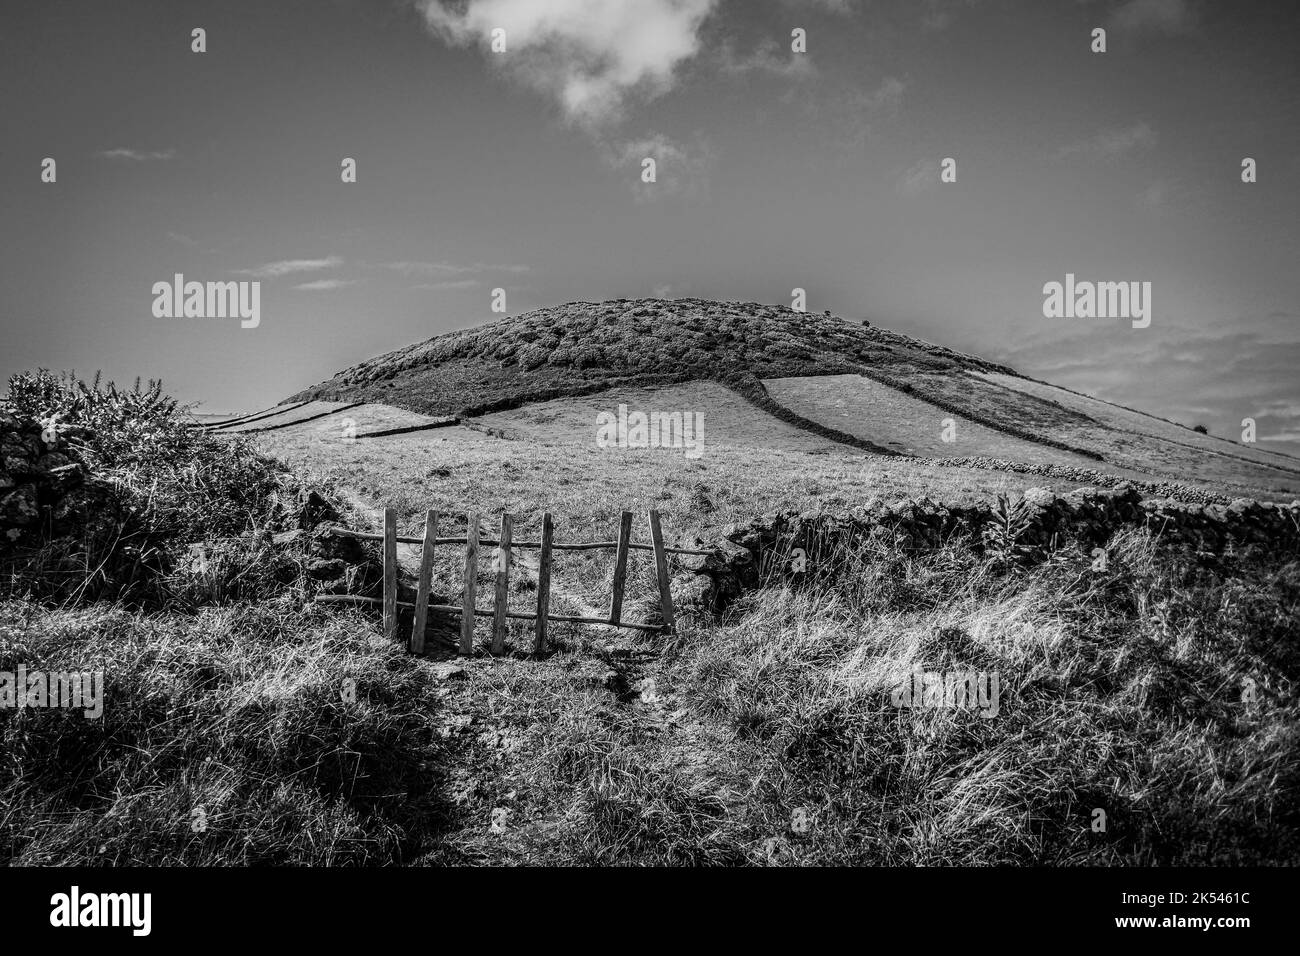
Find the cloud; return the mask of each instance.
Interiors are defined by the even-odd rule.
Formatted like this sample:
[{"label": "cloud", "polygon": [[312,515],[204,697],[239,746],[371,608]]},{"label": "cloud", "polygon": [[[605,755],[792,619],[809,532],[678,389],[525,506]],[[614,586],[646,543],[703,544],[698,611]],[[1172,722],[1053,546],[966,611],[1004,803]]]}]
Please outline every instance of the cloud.
[{"label": "cloud", "polygon": [[246,275],[261,279],[277,278],[295,273],[318,271],[339,267],[345,262],[342,258],[335,256],[319,259],[307,259],[285,260],[267,263],[251,269],[237,270],[237,274]]},{"label": "cloud", "polygon": [[675,85],[677,68],[700,51],[699,27],[720,0],[458,0],[415,0],[429,28],[446,43],[462,46],[476,45],[489,51],[494,28],[505,30],[506,53],[488,53],[522,83],[554,99],[569,122],[594,130],[620,120],[630,100],[659,97]]},{"label": "cloud", "polygon": [[923,6],[922,27],[927,30],[936,31],[942,31],[951,26],[961,9],[974,6],[977,0],[925,0]]},{"label": "cloud", "polygon": [[729,44],[722,46],[719,53],[719,70],[728,76],[739,77],[755,73],[772,75],[791,80],[809,79],[817,74],[809,54],[783,50],[782,44],[770,39],[761,44],[748,54],[738,56]]},{"label": "cloud", "polygon": [[395,262],[383,263],[381,267],[406,276],[428,276],[473,274],[489,272],[525,273],[531,271],[528,265],[500,265],[478,262],[470,264],[457,264],[443,261],[437,262],[397,261]]},{"label": "cloud", "polygon": [[294,289],[302,291],[328,291],[343,288],[357,284],[359,280],[339,279],[325,279],[312,281],[294,286]]},{"label": "cloud", "polygon": [[471,279],[465,279],[463,280],[451,280],[439,282],[418,284],[411,287],[414,289],[432,291],[445,291],[466,289],[478,287],[482,284],[479,280]]},{"label": "cloud", "polygon": [[1181,180],[1160,178],[1154,181],[1137,195],[1137,199],[1140,206],[1157,213],[1163,212],[1168,207],[1176,207],[1181,203],[1185,202],[1192,193]]},{"label": "cloud", "polygon": [[1056,153],[1056,159],[1064,159],[1078,155],[1105,161],[1115,161],[1135,151],[1150,149],[1156,144],[1157,136],[1154,130],[1145,122],[1139,122],[1128,128],[1105,130],[1088,139],[1062,147]]},{"label": "cloud", "polygon": [[798,105],[814,126],[809,129],[808,136],[828,137],[834,148],[834,155],[857,160],[876,123],[898,114],[907,85],[895,76],[887,76],[873,89],[850,86],[829,90],[814,90],[810,85],[792,89],[786,101]]},{"label": "cloud", "polygon": [[895,112],[900,105],[905,88],[905,84],[895,77],[890,76],[884,78],[879,86],[874,91],[862,95],[860,102],[863,109],[873,112]]},{"label": "cloud", "polygon": [[[612,168],[628,170],[634,176],[633,189],[637,202],[647,202],[679,195],[688,198],[707,198],[709,173],[716,157],[711,147],[701,138],[692,146],[687,146],[657,132],[644,138],[604,144],[604,159]],[[656,182],[644,183],[641,178],[644,159],[655,159]]]},{"label": "cloud", "polygon": [[135,162],[162,161],[171,160],[178,155],[176,149],[169,149],[162,151],[144,151],[125,148],[115,148],[115,149],[100,151],[97,155],[102,158],[113,160],[123,160]]},{"label": "cloud", "polygon": [[1194,25],[1194,13],[1187,0],[1129,0],[1114,11],[1108,21],[1110,28],[1125,36],[1132,37],[1148,33],[1160,33],[1171,35],[1188,31]]},{"label": "cloud", "polygon": [[1041,337],[1029,335],[997,357],[1021,372],[1078,391],[1187,424],[1205,423],[1215,435],[1239,437],[1242,417],[1256,418],[1261,440],[1294,441],[1283,436],[1300,430],[1300,404],[1295,387],[1294,369],[1300,361],[1300,342],[1295,331],[1296,315],[1288,328],[1260,316],[1247,316],[1222,324],[1226,331],[1205,331],[1171,323],[1145,330],[1140,336],[1124,327],[1093,328]]},{"label": "cloud", "polygon": [[854,0],[784,0],[785,5],[798,8],[805,9],[809,6],[816,7],[833,13],[846,14],[854,12]]},{"label": "cloud", "polygon": [[919,195],[939,184],[940,169],[938,161],[931,159],[922,159],[915,163],[905,171],[898,183],[898,188],[901,194],[909,198]]}]

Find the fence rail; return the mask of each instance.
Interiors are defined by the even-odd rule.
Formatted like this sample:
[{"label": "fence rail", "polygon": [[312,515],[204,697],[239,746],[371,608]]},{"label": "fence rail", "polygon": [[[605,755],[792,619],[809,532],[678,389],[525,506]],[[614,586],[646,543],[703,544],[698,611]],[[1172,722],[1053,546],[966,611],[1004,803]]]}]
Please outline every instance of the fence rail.
[{"label": "fence rail", "polygon": [[[512,516],[503,513],[496,539],[480,538],[480,515],[466,514],[467,529],[464,535],[438,536],[440,513],[427,510],[422,537],[398,536],[396,510],[385,509],[383,534],[334,527],[327,530],[337,536],[382,542],[383,566],[382,599],[350,595],[320,595],[318,602],[382,605],[384,634],[396,640],[398,607],[413,608],[412,629],[408,649],[417,655],[425,651],[425,631],[430,611],[461,614],[459,652],[468,655],[473,651],[475,617],[492,617],[491,653],[502,653],[509,619],[535,621],[533,653],[545,653],[548,645],[548,626],[550,622],[604,625],[654,632],[671,630],[675,624],[667,562],[667,554],[710,555],[711,551],[665,547],[659,512],[651,510],[648,515],[649,544],[631,541],[633,512],[622,512],[616,541],[568,543],[554,541],[552,513],[543,514],[541,541],[515,541]],[[614,550],[615,560],[610,611],[606,618],[552,614],[549,609],[554,551]],[[662,625],[623,622],[622,615],[629,555],[632,550],[653,551]],[[431,604],[432,573],[436,548],[447,545],[464,545],[463,597],[460,604]],[[510,573],[513,554],[522,549],[539,550],[536,612],[512,611],[508,606]],[[420,545],[420,562],[414,603],[398,601],[398,543]],[[496,548],[493,607],[477,608],[477,579],[480,548]]]}]

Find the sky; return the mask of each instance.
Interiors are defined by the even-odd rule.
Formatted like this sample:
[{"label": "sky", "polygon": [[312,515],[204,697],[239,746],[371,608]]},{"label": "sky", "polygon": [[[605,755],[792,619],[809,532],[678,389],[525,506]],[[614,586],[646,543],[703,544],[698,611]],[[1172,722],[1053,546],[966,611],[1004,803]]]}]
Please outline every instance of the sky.
[{"label": "sky", "polygon": [[[785,303],[802,287],[811,311],[829,310],[1009,364],[1026,374],[1238,439],[1245,416],[1273,448],[1300,452],[1300,189],[1300,5],[1290,0],[127,0],[8,0],[0,11],[0,377],[35,366],[164,380],[171,394],[219,411],[262,408],[361,360],[444,331],[493,320],[492,289],[505,289],[508,315],[572,300],[665,296]],[[260,281],[260,320],[155,317],[153,287],[179,272],[189,281]],[[1151,282],[1152,320],[1044,317],[1044,284],[1076,280]],[[1256,182],[1241,182],[1245,157],[1256,160]],[[643,159],[656,160],[656,182],[642,182]],[[356,182],[343,182],[343,159],[356,160]],[[1106,30],[1106,52],[1092,52],[1096,28]],[[44,159],[55,159],[55,182],[42,182]],[[805,31],[806,53],[792,50],[794,29]],[[192,50],[194,28],[205,30],[205,52]],[[946,158],[955,160],[955,182],[939,176]]]}]

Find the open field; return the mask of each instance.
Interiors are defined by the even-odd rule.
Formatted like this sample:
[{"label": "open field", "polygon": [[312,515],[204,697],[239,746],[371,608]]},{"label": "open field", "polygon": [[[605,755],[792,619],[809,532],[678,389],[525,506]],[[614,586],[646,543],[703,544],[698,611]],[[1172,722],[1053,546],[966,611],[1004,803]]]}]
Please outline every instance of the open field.
[{"label": "open field", "polygon": [[1282,494],[1300,494],[1300,460],[1260,445],[1245,444],[1203,434],[1153,416],[1085,396],[1052,385],[1017,376],[975,372],[969,378],[986,381],[1014,393],[1054,403],[1075,414],[1053,426],[1054,432],[1073,444],[1102,453],[1109,461],[1206,482],[1250,486]]},{"label": "open field", "polygon": [[[597,448],[589,435],[583,443],[582,411],[569,400],[557,403],[568,417],[551,433],[566,436],[564,441],[510,440],[461,426],[352,442],[342,441],[336,423],[315,422],[251,436],[258,450],[287,464],[307,481],[331,489],[354,505],[371,530],[378,530],[381,508],[394,506],[407,533],[418,533],[425,510],[439,510],[454,527],[462,527],[466,512],[479,512],[489,530],[506,510],[514,519],[516,536],[537,538],[543,512],[554,513],[557,540],[609,540],[624,509],[642,516],[652,508],[665,514],[665,536],[670,544],[714,543],[719,529],[768,511],[846,510],[876,500],[894,500],[922,494],[953,502],[992,501],[999,494],[1014,494],[1025,487],[1024,477],[996,472],[944,467],[861,455],[840,445],[838,454],[804,454],[772,447],[742,447],[708,444],[701,459],[687,459],[681,450]],[[608,558],[570,554],[556,574],[571,575],[573,592],[584,590],[598,607],[609,601]],[[633,554],[629,596],[649,603],[655,591],[647,557]],[[450,550],[440,558],[436,580],[453,593],[461,571]],[[1038,478],[1033,484],[1065,491],[1075,484]],[[508,416],[503,423],[520,429],[527,419]],[[754,437],[768,443],[771,435],[759,429]],[[413,565],[413,551],[404,552]]]},{"label": "open field", "polygon": [[[1096,460],[1025,440],[995,430],[860,375],[831,375],[764,380],[765,387],[776,401],[803,416],[907,454],[931,457],[982,456],[1034,463],[1094,468]],[[942,441],[943,421],[950,417],[956,422],[955,440],[950,443]]]},{"label": "open field", "polygon": [[507,437],[545,443],[556,442],[593,443],[598,415],[603,412],[617,414],[619,404],[626,404],[629,411],[699,413],[704,421],[704,446],[714,454],[736,454],[726,448],[745,449],[761,448],[791,452],[857,454],[856,450],[821,437],[766,414],[729,389],[712,381],[699,381],[675,385],[643,387],[617,387],[587,396],[551,400],[475,417],[471,421],[499,432]]},{"label": "open field", "polygon": [[[1011,433],[1046,428],[1054,441],[1097,441],[1116,454],[1122,419],[1027,391],[1003,430],[982,423],[1016,395],[1017,378],[970,391],[969,417],[936,406],[981,368],[976,361],[823,322],[802,340],[766,339],[759,363],[773,406],[754,407],[758,378],[692,382],[596,377],[579,385],[556,365],[540,378],[473,354],[458,379],[433,345],[353,387],[213,433],[192,427],[158,394],[103,393],[35,377],[16,391],[27,435],[53,409],[79,435],[96,506],[62,537],[31,542],[0,579],[0,668],[97,666],[111,676],[103,724],[47,713],[0,714],[0,852],[8,862],[84,864],[607,864],[882,865],[1295,863],[1300,857],[1300,709],[1297,704],[1300,565],[1292,552],[1256,541],[1228,554],[1177,546],[1145,527],[1100,527],[1105,563],[1079,541],[1054,539],[1035,551],[1018,539],[1016,502],[1031,485],[1065,491],[1118,466]],[[332,504],[349,527],[378,531],[383,508],[397,509],[399,532],[418,535],[427,509],[441,512],[440,535],[457,535],[473,512],[489,537],[509,512],[518,538],[536,539],[548,511],[559,542],[609,540],[626,509],[642,542],[645,512],[660,510],[670,546],[718,546],[727,528],[773,512],[852,514],[871,504],[923,496],[945,505],[1000,501],[992,538],[954,534],[922,545],[876,540],[834,555],[814,581],[782,574],[748,582],[723,610],[695,605],[670,635],[556,622],[549,654],[534,659],[529,624],[512,621],[504,655],[489,654],[482,620],[473,654],[460,658],[436,643],[424,658],[386,640],[376,613],[310,601],[321,563],[337,582],[374,580],[375,548],[337,564],[284,553],[317,540],[310,510]],[[596,446],[595,415],[618,407],[704,414],[704,453]],[[610,554],[564,552],[555,559],[554,612],[602,616],[613,592]],[[994,708],[900,705],[894,691],[912,671],[997,675]],[[777,415],[784,411],[904,452],[992,457],[1079,470],[1071,480],[865,453]],[[808,354],[842,339],[917,383],[912,392],[854,371],[807,375],[784,352]],[[653,620],[656,593],[649,554],[631,553],[625,619]],[[433,592],[460,595],[464,551],[438,548]],[[537,565],[525,554],[512,569],[510,608],[535,607]],[[759,325],[740,319],[710,347],[740,348]],[[1246,483],[1260,463],[1219,456]],[[488,552],[474,570],[480,597],[491,588]],[[411,586],[417,550],[401,548],[403,586]],[[512,379],[504,402],[489,406],[495,374]],[[942,417],[958,419],[957,445],[939,442]],[[442,391],[408,400],[426,378]],[[1113,822],[1106,832],[1092,827],[1098,808]],[[477,411],[448,427],[443,414]]]}]

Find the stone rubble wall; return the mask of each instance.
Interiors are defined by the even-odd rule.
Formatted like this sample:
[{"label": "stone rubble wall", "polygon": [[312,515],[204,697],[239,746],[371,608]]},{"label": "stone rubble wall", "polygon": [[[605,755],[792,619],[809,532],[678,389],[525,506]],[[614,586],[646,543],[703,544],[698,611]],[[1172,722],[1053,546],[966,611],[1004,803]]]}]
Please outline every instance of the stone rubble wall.
[{"label": "stone rubble wall", "polygon": [[77,492],[84,484],[85,470],[75,449],[76,444],[90,433],[85,429],[64,426],[47,432],[39,422],[0,410],[0,550],[30,541],[44,530],[57,529],[75,519],[83,504]]},{"label": "stone rubble wall", "polygon": [[[1007,516],[988,502],[949,507],[922,496],[889,503],[875,502],[845,514],[776,513],[727,529],[713,555],[676,561],[679,572],[673,582],[675,606],[715,614],[745,591],[759,586],[773,567],[787,567],[798,548],[810,568],[834,562],[838,554],[849,554],[865,543],[907,550],[936,549],[955,539],[964,539],[982,549],[1007,525]],[[1011,502],[1016,550],[1030,559],[1045,557],[1053,548],[1073,546],[1090,553],[1123,529],[1146,527],[1156,534],[1162,546],[1221,554],[1238,547],[1264,546],[1278,553],[1300,554],[1300,500],[1283,506],[1242,498],[1226,504],[1205,504],[1144,496],[1131,484],[1112,489],[1083,488],[1063,494],[1040,488],[1027,489],[1021,502]]]}]

